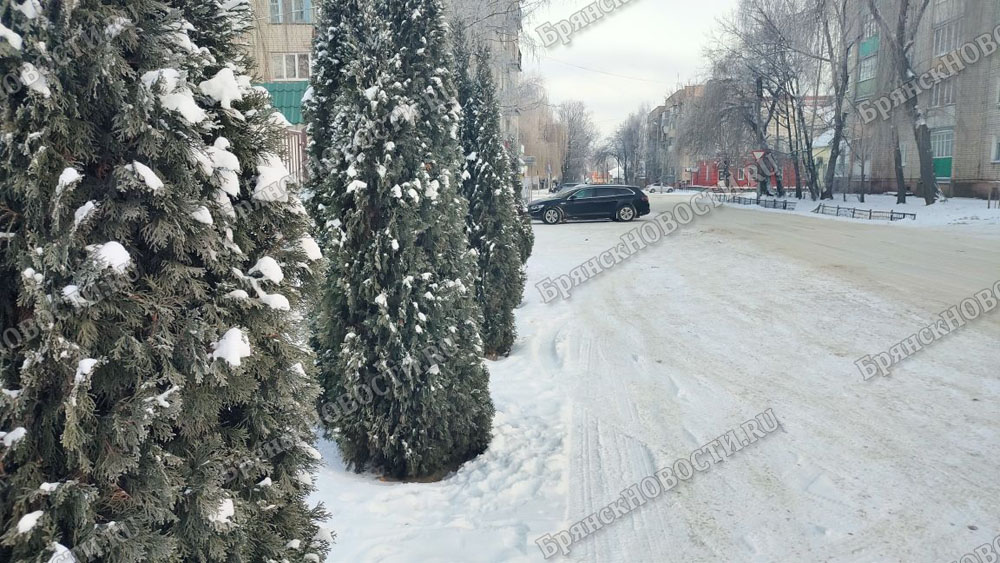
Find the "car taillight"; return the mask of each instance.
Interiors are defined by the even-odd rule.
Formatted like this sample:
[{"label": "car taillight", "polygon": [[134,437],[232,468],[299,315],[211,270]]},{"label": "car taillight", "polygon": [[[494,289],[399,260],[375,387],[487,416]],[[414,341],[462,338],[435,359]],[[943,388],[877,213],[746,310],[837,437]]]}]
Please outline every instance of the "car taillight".
[{"label": "car taillight", "polygon": [[642,199],[644,202],[648,202],[649,200],[648,196],[644,193],[642,195]]}]

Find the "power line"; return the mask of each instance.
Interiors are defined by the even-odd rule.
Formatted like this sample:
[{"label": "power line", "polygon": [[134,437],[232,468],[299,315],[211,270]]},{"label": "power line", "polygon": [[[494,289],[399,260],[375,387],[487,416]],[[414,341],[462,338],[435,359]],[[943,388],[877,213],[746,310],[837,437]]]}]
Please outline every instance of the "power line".
[{"label": "power line", "polygon": [[542,57],[562,64],[583,70],[620,78],[651,83],[670,86],[668,83],[661,81],[628,76],[614,73],[598,69],[591,68],[566,62],[543,54]]}]

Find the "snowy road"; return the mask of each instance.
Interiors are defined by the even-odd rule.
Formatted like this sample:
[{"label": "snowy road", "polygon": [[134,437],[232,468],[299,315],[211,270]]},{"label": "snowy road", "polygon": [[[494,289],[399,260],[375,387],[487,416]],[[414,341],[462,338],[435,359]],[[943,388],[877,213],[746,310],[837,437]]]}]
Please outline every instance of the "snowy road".
[{"label": "snowy road", "polygon": [[[590,562],[811,561],[889,562],[953,561],[1000,534],[1000,462],[1000,310],[989,314],[901,363],[890,377],[864,382],[854,360],[883,350],[931,322],[938,313],[1000,280],[1000,229],[954,227],[931,229],[849,223],[724,207],[578,288],[570,300],[545,305],[533,285],[542,278],[559,276],[614,245],[630,226],[607,221],[536,227],[536,251],[529,264],[529,289],[519,315],[520,340],[511,358],[490,365],[497,411],[496,437],[490,451],[441,483],[392,485],[345,473],[335,460],[316,477],[339,539],[328,561],[542,561],[534,538],[560,530],[618,498],[622,490],[770,407],[783,429],[573,546],[569,560]],[[684,200],[678,196],[654,196],[654,213]],[[326,443],[322,453],[333,461],[336,449]]]}]

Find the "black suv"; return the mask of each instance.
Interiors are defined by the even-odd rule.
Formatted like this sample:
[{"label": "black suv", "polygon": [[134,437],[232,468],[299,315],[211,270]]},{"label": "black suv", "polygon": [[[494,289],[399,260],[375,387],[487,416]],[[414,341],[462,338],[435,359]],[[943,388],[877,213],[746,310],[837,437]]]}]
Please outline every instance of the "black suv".
[{"label": "black suv", "polygon": [[568,219],[594,219],[605,218],[617,221],[627,222],[650,213],[649,197],[637,186],[585,186],[559,193],[553,198],[529,204],[529,211],[532,217],[548,224],[556,224]]}]

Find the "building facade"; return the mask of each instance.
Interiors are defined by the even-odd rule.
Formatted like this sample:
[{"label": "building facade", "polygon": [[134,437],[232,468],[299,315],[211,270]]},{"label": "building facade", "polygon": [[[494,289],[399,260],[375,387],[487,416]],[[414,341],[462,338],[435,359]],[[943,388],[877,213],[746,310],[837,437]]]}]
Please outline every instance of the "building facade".
[{"label": "building facade", "polygon": [[[1000,54],[982,54],[973,64],[966,64],[952,77],[919,94],[918,102],[930,129],[935,171],[940,188],[946,195],[965,197],[986,196],[990,189],[1000,186]],[[889,120],[878,119],[866,125],[857,115],[849,130],[847,169],[850,190],[877,193],[896,189],[892,127],[894,122],[899,135],[906,186],[916,192],[919,179],[919,163],[912,123],[908,123],[900,107]],[[1000,22],[1000,3],[995,0],[931,0],[914,37],[912,59],[915,72],[919,75],[948,61],[954,61],[962,46],[974,42],[976,37],[986,33],[991,34]],[[872,101],[892,91],[898,83],[887,41],[865,2],[855,3],[861,23],[861,40],[852,68],[852,94],[855,102]],[[895,22],[899,0],[882,0],[879,5],[883,16],[891,25]]]},{"label": "building facade", "polygon": [[651,182],[659,182],[674,186],[690,184],[698,166],[698,159],[688,151],[681,149],[678,140],[687,105],[704,93],[704,85],[690,85],[679,89],[668,97],[664,104],[653,109],[647,118],[648,126],[647,138],[649,150],[648,177]]},{"label": "building facade", "polygon": [[[275,107],[280,110],[294,127],[302,127],[301,99],[309,85],[314,31],[318,18],[318,0],[252,0],[255,24],[250,32],[249,43],[257,68],[258,83],[271,93]],[[491,47],[493,55],[493,73],[497,82],[502,114],[502,127],[508,142],[518,148],[518,91],[521,69],[520,35],[522,28],[522,15],[519,0],[446,0],[452,19],[468,22],[470,39],[482,41]]]}]

